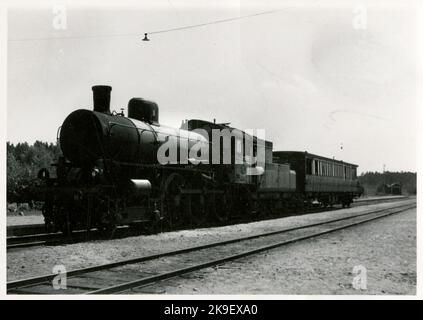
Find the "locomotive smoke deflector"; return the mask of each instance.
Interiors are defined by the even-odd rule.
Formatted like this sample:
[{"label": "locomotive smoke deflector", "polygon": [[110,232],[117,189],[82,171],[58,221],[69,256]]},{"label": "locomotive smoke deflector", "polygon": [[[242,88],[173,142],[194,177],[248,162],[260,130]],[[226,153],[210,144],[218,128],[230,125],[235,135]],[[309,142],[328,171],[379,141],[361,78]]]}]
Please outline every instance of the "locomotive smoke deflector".
[{"label": "locomotive smoke deflector", "polygon": [[103,85],[97,85],[92,87],[93,94],[94,110],[95,111],[110,114],[110,95],[112,88],[111,86]]}]

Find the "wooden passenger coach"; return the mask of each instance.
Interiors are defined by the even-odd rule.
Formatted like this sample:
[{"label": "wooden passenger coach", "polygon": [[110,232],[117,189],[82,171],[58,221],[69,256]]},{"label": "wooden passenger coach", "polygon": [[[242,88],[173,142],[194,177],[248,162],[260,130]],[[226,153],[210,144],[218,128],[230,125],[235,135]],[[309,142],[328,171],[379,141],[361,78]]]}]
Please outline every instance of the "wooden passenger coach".
[{"label": "wooden passenger coach", "polygon": [[289,163],[292,169],[296,171],[297,187],[297,191],[303,193],[306,199],[310,201],[316,200],[327,205],[331,205],[337,203],[341,203],[344,205],[350,205],[354,198],[360,196],[362,191],[357,179],[357,165],[304,152],[294,151],[275,151],[273,154],[275,163]]}]

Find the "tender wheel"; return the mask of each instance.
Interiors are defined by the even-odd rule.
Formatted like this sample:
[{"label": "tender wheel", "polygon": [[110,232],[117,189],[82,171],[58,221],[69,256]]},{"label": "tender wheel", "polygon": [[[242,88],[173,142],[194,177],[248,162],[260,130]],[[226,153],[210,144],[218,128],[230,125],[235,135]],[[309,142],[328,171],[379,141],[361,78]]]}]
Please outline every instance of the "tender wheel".
[{"label": "tender wheel", "polygon": [[99,232],[101,236],[108,239],[112,239],[117,228],[116,229],[116,225],[109,223],[111,224],[101,224],[98,228]]},{"label": "tender wheel", "polygon": [[200,194],[194,196],[190,198],[190,202],[189,204],[191,212],[190,211],[191,217],[191,225],[194,226],[204,226],[206,223],[208,219],[207,209],[206,202],[206,198],[204,194]]},{"label": "tender wheel", "polygon": [[70,237],[72,234],[74,228],[71,219],[69,211],[65,208],[62,207],[57,210],[57,218],[56,222],[59,230],[66,236]]}]

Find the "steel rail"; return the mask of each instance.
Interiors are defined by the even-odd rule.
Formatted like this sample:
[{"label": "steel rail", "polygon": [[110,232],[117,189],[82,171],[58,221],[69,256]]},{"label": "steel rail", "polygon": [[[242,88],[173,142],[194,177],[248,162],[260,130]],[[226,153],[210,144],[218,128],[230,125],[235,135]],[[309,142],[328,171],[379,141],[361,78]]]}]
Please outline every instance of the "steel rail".
[{"label": "steel rail", "polygon": [[[95,229],[91,229],[88,233],[87,230],[77,230],[72,232],[72,236],[68,237],[62,233],[58,232],[54,233],[47,233],[28,235],[7,237],[7,250],[11,250],[20,248],[24,248],[36,246],[47,245],[52,245],[69,244],[74,243],[81,242],[85,240],[92,240],[98,238],[87,238],[88,234],[91,236],[99,236],[99,230]],[[125,226],[118,226],[116,230],[123,231],[127,231],[129,227]]]},{"label": "steel rail", "polygon": [[105,288],[99,289],[85,293],[86,294],[93,294],[97,295],[102,294],[106,294],[119,293],[127,290],[146,285],[178,276],[195,271],[203,269],[221,264],[266,251],[289,244],[323,235],[367,222],[384,217],[410,209],[411,208],[408,208],[380,215],[370,218],[337,227],[324,231],[316,232],[305,236],[301,236],[257,248],[221,258],[187,267],[174,270],[175,271],[165,272],[158,275],[147,277]]}]

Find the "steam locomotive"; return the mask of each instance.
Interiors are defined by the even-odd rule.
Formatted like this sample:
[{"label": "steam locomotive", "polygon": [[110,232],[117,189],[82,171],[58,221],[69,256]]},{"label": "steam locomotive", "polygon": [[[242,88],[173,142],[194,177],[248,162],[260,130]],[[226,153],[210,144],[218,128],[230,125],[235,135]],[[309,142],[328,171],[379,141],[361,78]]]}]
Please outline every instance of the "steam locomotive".
[{"label": "steam locomotive", "polygon": [[[48,230],[59,230],[69,234],[72,230],[97,228],[104,231],[111,231],[121,224],[141,223],[153,230],[202,225],[208,221],[225,221],[238,218],[258,219],[292,210],[305,210],[315,205],[330,206],[338,203],[348,207],[355,197],[359,197],[363,191],[357,180],[357,165],[304,152],[273,151],[273,143],[232,127],[227,123],[219,123],[193,119],[186,122],[181,129],[167,127],[159,123],[159,109],[156,103],[140,98],[132,98],[128,104],[128,116],[110,110],[111,86],[92,86],[94,110],[79,109],[68,115],[60,129],[58,139],[63,154],[54,165],[53,174],[46,167],[37,174],[43,185],[41,198],[44,202],[43,213]],[[213,139],[213,133],[225,131],[230,132],[229,143],[217,143]],[[164,148],[166,144],[174,146],[174,161],[163,163],[158,155],[168,159],[172,150]],[[260,149],[263,154],[263,161],[254,163],[251,159],[257,159]]]}]

